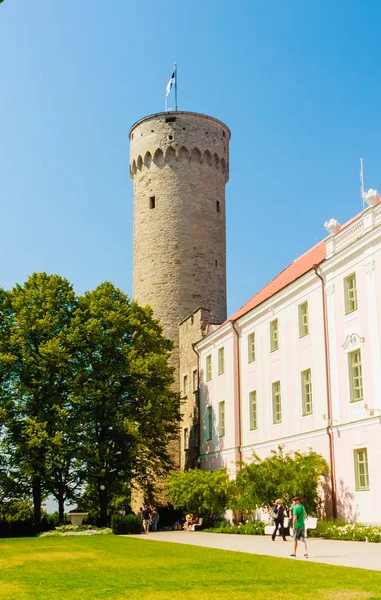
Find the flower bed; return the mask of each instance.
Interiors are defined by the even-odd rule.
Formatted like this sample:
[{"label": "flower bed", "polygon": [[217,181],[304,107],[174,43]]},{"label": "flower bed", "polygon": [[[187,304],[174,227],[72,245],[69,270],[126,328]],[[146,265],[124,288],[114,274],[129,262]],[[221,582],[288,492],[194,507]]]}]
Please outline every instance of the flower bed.
[{"label": "flower bed", "polygon": [[82,525],[78,526],[72,525],[63,525],[65,526],[56,527],[55,530],[43,533],[38,537],[60,537],[76,535],[100,535],[111,534],[112,530],[109,528],[97,528],[91,525]]},{"label": "flower bed", "polygon": [[336,523],[333,521],[319,521],[317,528],[318,529],[309,531],[309,537],[321,537],[327,539],[345,540],[381,543],[381,526],[358,524],[344,524]]}]

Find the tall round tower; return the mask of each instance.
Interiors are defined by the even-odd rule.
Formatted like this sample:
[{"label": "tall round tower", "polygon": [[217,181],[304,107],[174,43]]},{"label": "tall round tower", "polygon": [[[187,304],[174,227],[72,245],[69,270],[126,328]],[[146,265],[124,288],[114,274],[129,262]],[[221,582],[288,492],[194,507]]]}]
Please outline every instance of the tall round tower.
[{"label": "tall round tower", "polygon": [[225,185],[228,180],[230,130],[226,125],[212,117],[192,112],[176,111],[155,114],[144,118],[133,125],[130,131],[130,172],[134,187],[134,238],[133,297],[142,305],[148,304],[153,308],[155,318],[161,321],[166,336],[174,341],[173,365],[177,365],[179,323],[200,306],[211,311],[215,322],[223,322],[226,318],[226,248]]}]

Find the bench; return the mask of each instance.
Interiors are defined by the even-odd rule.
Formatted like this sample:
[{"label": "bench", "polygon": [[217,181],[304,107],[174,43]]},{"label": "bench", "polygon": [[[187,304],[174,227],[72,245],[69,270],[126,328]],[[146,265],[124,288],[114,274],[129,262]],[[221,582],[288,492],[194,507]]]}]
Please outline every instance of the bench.
[{"label": "bench", "polygon": [[[308,529],[316,529],[317,527],[317,518],[313,517],[309,517],[305,519],[305,536],[307,539],[308,535]],[[265,528],[265,534],[268,535],[272,535],[272,534],[274,530],[274,525],[267,525]],[[285,517],[284,522],[285,529],[288,525],[289,519]],[[290,527],[290,536],[292,536],[292,527]]]},{"label": "bench", "polygon": [[199,518],[198,523],[195,523],[190,526],[190,531],[196,531],[196,527],[200,527],[202,525],[203,519],[204,518]]}]

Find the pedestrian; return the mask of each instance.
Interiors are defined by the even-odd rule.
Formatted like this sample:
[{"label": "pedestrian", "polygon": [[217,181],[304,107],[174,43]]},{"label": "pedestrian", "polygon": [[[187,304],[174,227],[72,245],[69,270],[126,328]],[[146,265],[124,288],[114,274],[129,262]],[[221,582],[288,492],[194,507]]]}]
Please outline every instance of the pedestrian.
[{"label": "pedestrian", "polygon": [[183,528],[184,531],[189,531],[191,530],[191,526],[193,523],[193,521],[194,517],[192,513],[188,513],[186,516],[185,522]]},{"label": "pedestrian", "polygon": [[284,521],[284,510],[283,503],[281,499],[277,499],[273,507],[272,512],[272,516],[273,514],[275,528],[272,535],[272,540],[275,541],[277,532],[279,527],[279,535],[282,535],[283,541],[287,541],[285,536]]},{"label": "pedestrian", "polygon": [[151,516],[152,526],[152,531],[157,532],[158,525],[159,519],[159,514],[156,508],[153,508]]},{"label": "pedestrian", "polygon": [[148,534],[151,520],[151,511],[148,505],[146,504],[142,512],[142,521],[145,533]]},{"label": "pedestrian", "polygon": [[304,557],[306,560],[308,557],[308,551],[307,544],[305,540],[305,525],[306,511],[304,507],[301,503],[300,497],[297,496],[293,498],[294,506],[292,510],[293,522],[292,524],[293,528],[293,552],[289,557],[296,558],[297,547],[298,545],[298,541],[302,541],[304,545],[305,550]]}]

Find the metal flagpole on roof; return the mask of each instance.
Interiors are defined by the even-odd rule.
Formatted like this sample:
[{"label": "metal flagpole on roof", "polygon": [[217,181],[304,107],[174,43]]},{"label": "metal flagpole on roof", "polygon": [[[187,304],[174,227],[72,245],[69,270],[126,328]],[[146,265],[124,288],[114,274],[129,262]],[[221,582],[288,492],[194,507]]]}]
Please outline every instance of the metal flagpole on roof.
[{"label": "metal flagpole on roof", "polygon": [[365,206],[364,193],[364,184],[363,165],[363,161],[361,157],[360,159],[360,172],[361,194],[363,205],[363,211]]}]

